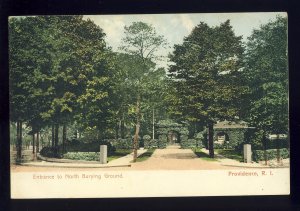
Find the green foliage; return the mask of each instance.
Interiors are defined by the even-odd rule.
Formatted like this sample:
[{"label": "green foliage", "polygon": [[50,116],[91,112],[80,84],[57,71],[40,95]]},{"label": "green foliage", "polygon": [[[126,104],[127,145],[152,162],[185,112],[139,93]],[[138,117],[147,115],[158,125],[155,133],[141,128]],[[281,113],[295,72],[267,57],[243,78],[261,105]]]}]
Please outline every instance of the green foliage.
[{"label": "green foliage", "polygon": [[[63,158],[68,159],[77,160],[94,161],[99,161],[100,157],[100,153],[98,152],[68,152],[63,155]],[[126,156],[126,155],[131,153],[131,150],[117,149],[119,150],[117,150],[113,152],[108,155],[108,162],[114,159],[120,158],[121,157]]]},{"label": "green foliage", "polygon": [[158,144],[159,140],[157,139],[152,139],[148,140],[150,139],[145,139],[144,142],[144,148],[148,149],[157,148],[158,148]]},{"label": "green foliage", "polygon": [[51,147],[45,147],[40,150],[40,154],[45,157],[54,158],[61,157],[61,155],[59,155],[57,156],[55,149]]},{"label": "green foliage", "polygon": [[156,125],[157,129],[157,134],[168,134],[168,132],[172,131],[176,132],[180,135],[182,135],[187,136],[189,133],[187,126],[185,123],[182,123],[180,124],[168,119],[167,120],[163,120],[159,121]]},{"label": "green foliage", "polygon": [[144,135],[143,138],[144,141],[152,139],[151,138],[151,136],[149,135]]},{"label": "green foliage", "polygon": [[155,54],[159,47],[163,47],[166,45],[166,41],[163,37],[163,36],[157,34],[154,27],[152,25],[142,22],[133,22],[130,26],[126,26],[124,27],[125,31],[125,37],[121,40],[123,41],[122,46],[119,48],[132,55],[134,55],[139,56],[142,61],[143,63],[145,59],[156,59],[158,56]]},{"label": "green foliage", "polygon": [[181,148],[185,149],[198,147],[201,148],[201,146],[197,146],[197,143],[195,139],[181,139],[180,143],[181,147]]},{"label": "green foliage", "polygon": [[246,83],[250,89],[249,97],[244,109],[244,115],[249,123],[268,134],[269,133],[282,133],[286,134],[288,131],[288,69],[287,46],[287,19],[278,16],[276,20],[261,26],[259,30],[254,30],[248,40],[245,61],[245,67],[243,74]]},{"label": "green foliage", "polygon": [[[137,137],[140,132],[140,127],[143,117],[143,105],[146,101],[143,99],[153,96],[155,88],[150,91],[154,84],[153,82],[162,80],[161,76],[166,74],[160,69],[155,69],[155,63],[152,62],[158,58],[156,54],[157,50],[165,44],[163,36],[158,35],[153,27],[149,24],[141,22],[134,22],[129,26],[125,26],[125,35],[122,41],[122,45],[120,49],[127,54],[121,54],[122,57],[121,62],[121,66],[124,71],[125,78],[123,78],[123,83],[124,87],[130,90],[125,96],[127,96],[126,100],[130,99],[129,103],[125,101],[123,104],[127,104],[135,105],[135,117],[136,121],[135,124],[136,128],[134,141],[137,145]],[[134,161],[137,160],[135,156]],[[154,110],[153,102],[152,107]],[[159,94],[158,92],[154,94]]]},{"label": "green foliage", "polygon": [[10,104],[12,121],[19,119],[26,121],[33,129],[37,131],[48,124],[56,123],[61,124],[72,121],[76,118],[82,125],[82,127],[105,125],[110,116],[108,108],[111,102],[107,95],[110,91],[110,82],[112,66],[110,53],[104,42],[104,34],[101,28],[89,20],[83,20],[83,16],[33,16],[35,17],[17,18],[9,18],[9,33],[10,77],[10,93],[11,99]]},{"label": "green foliage", "polygon": [[162,149],[165,148],[166,148],[168,140],[167,135],[163,134],[164,135],[159,135],[158,142],[158,148]]},{"label": "green foliage", "polygon": [[170,56],[170,60],[175,64],[170,66],[171,87],[170,90],[170,110],[176,117],[181,116],[186,118],[193,122],[202,121],[208,123],[216,119],[233,118],[238,115],[242,97],[245,92],[245,88],[239,76],[241,67],[243,49],[241,39],[242,38],[235,35],[229,21],[227,21],[218,26],[214,27],[210,27],[206,24],[202,22],[194,28],[190,35],[184,38],[183,44],[174,46],[175,50]]},{"label": "green foliage", "polygon": [[[257,161],[265,160],[264,154],[264,150],[253,150],[253,158],[256,162]],[[270,150],[266,150],[267,160],[269,160],[276,159],[277,157],[277,149],[268,149]],[[283,148],[281,149],[280,150],[280,157],[283,159],[289,158],[289,152],[287,148]]]},{"label": "green foliage", "polygon": [[100,150],[100,145],[107,145],[108,155],[109,155],[115,151],[116,149],[110,142],[106,141],[99,141],[85,142],[87,143],[80,141],[73,141],[66,144],[66,148],[68,152],[99,152]]},{"label": "green foliage", "polygon": [[114,146],[117,149],[133,149],[133,140],[131,138],[123,139],[119,138],[121,139],[113,139],[105,140],[111,143],[113,147]]},{"label": "green foliage", "polygon": [[225,144],[215,143],[214,144],[214,149],[225,149],[226,148]]},{"label": "green foliage", "polygon": [[215,134],[214,141],[217,141],[217,136],[218,132],[225,132],[228,136],[229,140],[224,142],[224,144],[219,144],[214,142],[214,147],[217,149],[229,149],[242,150],[243,144],[244,144],[246,140],[245,136],[245,132],[248,130],[244,128],[223,128],[221,129],[215,129]]},{"label": "green foliage", "polygon": [[100,157],[100,153],[98,152],[69,152],[65,154],[64,153],[63,158],[66,159],[78,160],[93,161],[99,161]]}]

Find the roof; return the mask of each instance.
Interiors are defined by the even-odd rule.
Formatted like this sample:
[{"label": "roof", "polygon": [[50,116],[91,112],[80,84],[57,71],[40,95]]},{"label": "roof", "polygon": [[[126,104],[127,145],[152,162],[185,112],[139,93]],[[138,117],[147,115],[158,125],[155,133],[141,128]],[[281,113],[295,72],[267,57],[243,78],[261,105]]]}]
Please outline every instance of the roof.
[{"label": "roof", "polygon": [[225,120],[226,121],[221,121],[216,123],[214,126],[214,128],[249,128],[247,122],[244,121],[234,122],[229,121]]}]

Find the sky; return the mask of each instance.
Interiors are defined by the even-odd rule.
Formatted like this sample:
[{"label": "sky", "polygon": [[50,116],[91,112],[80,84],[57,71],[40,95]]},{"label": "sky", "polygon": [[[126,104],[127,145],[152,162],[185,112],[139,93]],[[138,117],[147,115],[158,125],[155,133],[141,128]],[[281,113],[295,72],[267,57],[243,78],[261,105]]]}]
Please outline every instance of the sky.
[{"label": "sky", "polygon": [[[254,29],[259,29],[262,24],[266,24],[270,21],[275,20],[276,16],[282,16],[286,18],[287,14],[282,12],[266,12],[262,13],[201,13],[179,14],[152,14],[116,15],[88,15],[83,17],[86,19],[90,19],[102,28],[106,34],[106,40],[109,46],[111,46],[114,51],[118,51],[118,47],[120,46],[122,37],[124,36],[124,26],[129,26],[134,22],[141,21],[152,25],[156,30],[159,35],[163,35],[168,42],[169,47],[158,50],[157,54],[167,57],[167,55],[173,51],[174,44],[181,44],[184,37],[189,35],[193,28],[201,22],[201,21],[206,23],[210,26],[217,26],[229,19],[234,31],[236,35],[243,36],[243,41],[247,42],[247,37],[249,37]],[[158,66],[165,67],[167,68],[167,58],[159,63]]]}]

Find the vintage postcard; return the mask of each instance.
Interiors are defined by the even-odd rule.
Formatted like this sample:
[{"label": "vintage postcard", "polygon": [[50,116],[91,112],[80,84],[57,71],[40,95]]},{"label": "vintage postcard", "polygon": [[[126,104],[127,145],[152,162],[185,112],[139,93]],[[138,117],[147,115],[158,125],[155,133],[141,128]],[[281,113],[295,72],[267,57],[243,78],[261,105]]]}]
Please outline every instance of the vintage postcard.
[{"label": "vintage postcard", "polygon": [[288,106],[288,81],[287,12],[265,12],[261,13],[218,13],[162,14],[51,16],[9,16],[9,58],[11,199],[42,198],[110,198],[133,197],[213,196],[264,195],[290,195],[290,156]]}]

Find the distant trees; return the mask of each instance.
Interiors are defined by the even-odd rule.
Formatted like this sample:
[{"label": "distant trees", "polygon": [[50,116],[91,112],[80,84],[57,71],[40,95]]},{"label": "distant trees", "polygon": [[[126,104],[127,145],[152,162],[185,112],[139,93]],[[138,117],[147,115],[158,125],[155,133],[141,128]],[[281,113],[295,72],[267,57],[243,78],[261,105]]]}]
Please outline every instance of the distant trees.
[{"label": "distant trees", "polygon": [[168,97],[171,102],[171,109],[173,113],[184,117],[191,121],[202,121],[208,126],[210,156],[214,158],[213,141],[213,125],[216,120],[229,119],[233,119],[239,115],[241,100],[246,91],[240,76],[241,74],[243,49],[241,37],[235,35],[229,21],[229,20],[215,27],[211,27],[202,22],[193,29],[190,35],[184,38],[183,44],[174,46],[175,50],[170,56],[170,60],[174,63],[170,67],[169,71],[172,82],[171,96]]}]

